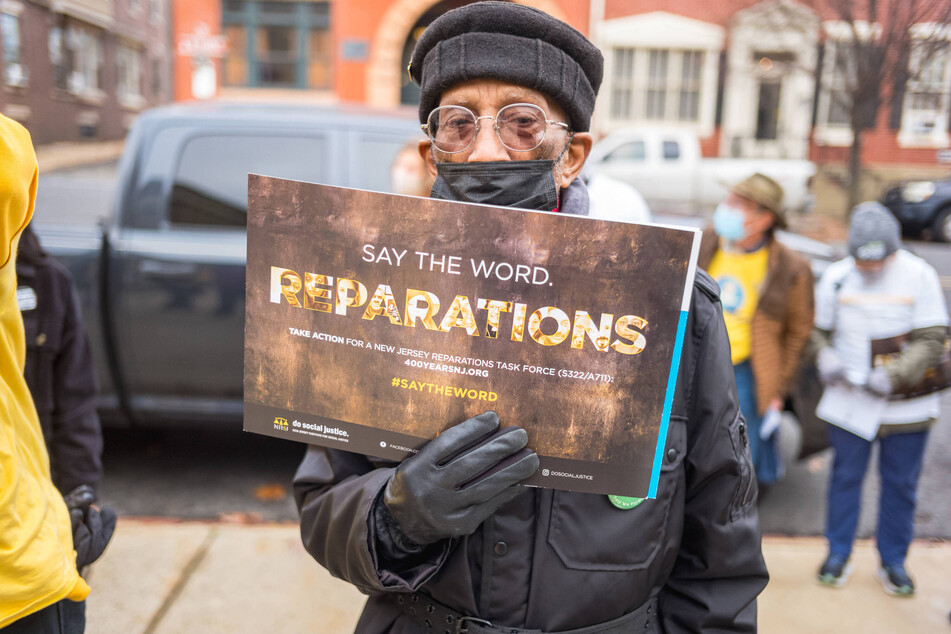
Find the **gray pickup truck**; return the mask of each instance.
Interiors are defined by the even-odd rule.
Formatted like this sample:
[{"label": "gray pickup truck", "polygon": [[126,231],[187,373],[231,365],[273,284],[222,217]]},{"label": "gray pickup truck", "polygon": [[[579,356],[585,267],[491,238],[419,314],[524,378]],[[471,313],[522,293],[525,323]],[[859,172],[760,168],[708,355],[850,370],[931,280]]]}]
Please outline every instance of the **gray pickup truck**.
[{"label": "gray pickup truck", "polygon": [[37,229],[44,246],[70,269],[78,285],[84,317],[92,340],[101,384],[101,413],[105,422],[113,424],[161,424],[178,421],[240,422],[242,415],[247,173],[389,192],[390,165],[406,142],[422,136],[412,112],[403,116],[359,110],[237,105],[179,105],[152,110],[139,117],[129,135],[117,171],[118,184],[111,212],[97,227],[44,223],[39,217]]},{"label": "gray pickup truck", "polygon": [[[355,109],[328,109],[229,105],[180,105],[152,110],[139,117],[129,135],[117,172],[118,183],[111,212],[99,225],[47,224],[39,216],[37,231],[45,247],[71,270],[79,289],[83,313],[92,342],[102,388],[100,412],[104,422],[114,425],[150,425],[184,422],[226,422],[239,426],[243,411],[243,355],[247,174],[252,173],[379,191],[390,191],[390,166],[405,143],[422,137],[414,112],[402,116]],[[810,258],[817,275],[836,254],[830,246],[786,232],[779,239]],[[800,419],[812,417],[818,396],[814,381],[801,387],[793,399]],[[664,222],[701,226],[704,218],[671,217]]]}]

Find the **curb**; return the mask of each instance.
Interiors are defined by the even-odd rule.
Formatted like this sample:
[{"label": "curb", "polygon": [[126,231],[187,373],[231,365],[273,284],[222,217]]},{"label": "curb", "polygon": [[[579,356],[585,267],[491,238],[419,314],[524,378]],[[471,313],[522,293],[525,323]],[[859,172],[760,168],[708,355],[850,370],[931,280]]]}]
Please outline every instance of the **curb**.
[{"label": "curb", "polygon": [[35,149],[39,172],[43,174],[85,166],[105,164],[117,160],[122,154],[125,140],[94,142],[74,142],[56,143],[38,146]]}]

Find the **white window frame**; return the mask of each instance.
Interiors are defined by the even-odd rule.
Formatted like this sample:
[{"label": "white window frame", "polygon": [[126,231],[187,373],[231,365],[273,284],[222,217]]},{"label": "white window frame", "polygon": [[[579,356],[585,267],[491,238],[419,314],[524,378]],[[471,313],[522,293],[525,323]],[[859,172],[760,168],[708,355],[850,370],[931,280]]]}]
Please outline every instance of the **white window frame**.
[{"label": "white window frame", "polygon": [[63,64],[65,59],[64,50],[64,42],[65,34],[64,29],[59,26],[51,26],[48,35],[48,50],[50,63],[54,68]]},{"label": "white window frame", "polygon": [[[652,126],[663,125],[691,131],[704,138],[711,136],[715,130],[715,116],[720,54],[725,42],[726,30],[721,26],[662,11],[648,13],[605,21],[598,28],[597,45],[606,52],[604,83],[601,94],[608,97],[599,101],[596,113],[596,132],[606,132],[619,127]],[[647,118],[647,92],[649,81],[650,50],[668,51],[667,71],[663,87],[666,94],[663,119]],[[697,93],[697,120],[680,120],[679,113],[681,89],[695,87]],[[683,81],[683,56],[686,51],[703,53],[699,79],[688,82]],[[619,76],[615,68],[617,49],[633,51],[633,71],[630,77]],[[630,111],[625,113],[615,105],[617,97],[630,95]]]},{"label": "white window frame", "polygon": [[72,25],[67,28],[66,42],[68,47],[72,50],[73,63],[68,82],[68,91],[85,101],[99,105],[104,102],[106,96],[99,83],[100,72],[103,65],[103,38],[92,29],[81,26]]},{"label": "white window frame", "polygon": [[117,74],[116,95],[119,105],[125,108],[138,110],[146,105],[146,99],[142,93],[143,73],[144,75],[143,51],[136,47],[120,43],[116,47],[116,64]]},{"label": "white window frame", "polygon": [[[701,49],[669,49],[617,47],[612,49],[613,65],[610,112],[613,122],[660,123],[694,125],[699,123],[701,116],[699,103],[703,88],[702,73],[706,52]],[[680,118],[681,101],[685,89],[697,93],[698,105],[695,118]],[[700,54],[700,76],[691,81],[683,78],[683,60],[687,54]],[[666,55],[666,72],[663,77],[651,77],[652,58],[659,60]],[[663,94],[663,114],[659,117],[651,113],[651,93]],[[619,70],[617,65],[622,59],[626,68]],[[633,64],[628,65],[625,58],[632,58]],[[618,102],[619,97],[624,104]],[[622,109],[621,105],[629,106]]]},{"label": "white window frame", "polygon": [[[678,94],[678,111],[676,116],[679,121],[699,121],[700,117],[700,107],[703,88],[703,72],[706,61],[706,51],[699,49],[685,49],[681,51],[680,62],[680,69],[677,75],[680,84],[677,86]],[[696,117],[689,119],[685,119],[680,116],[684,105],[684,96],[686,92],[692,93],[696,93]],[[684,65],[685,59],[688,54],[695,55],[699,55],[699,65],[697,69],[699,71],[696,77],[689,78],[684,75]]]},{"label": "white window frame", "polygon": [[[823,88],[825,95],[825,102],[820,110],[820,116],[824,126],[831,128],[850,128],[851,124],[849,112],[850,105],[847,98],[850,82],[855,73],[854,49],[849,48],[849,42],[829,40],[826,44],[826,62],[823,74]],[[833,112],[840,107],[844,115],[844,120],[833,120]],[[845,93],[846,98],[836,97],[836,93]]]},{"label": "white window frame", "polygon": [[[933,52],[933,57],[926,62],[939,66],[917,78],[921,69],[923,50],[917,46],[913,48],[909,57],[909,78],[905,90],[898,141],[900,147],[919,148],[949,148],[948,122],[951,111],[951,48],[946,45]],[[949,38],[947,28],[921,24],[912,26],[912,38],[939,37]],[[916,101],[924,95],[933,95],[937,101],[937,107],[930,109],[916,108]],[[943,28],[945,32],[939,35],[935,33],[934,28]]]},{"label": "white window frame", "polygon": [[611,50],[612,60],[612,68],[611,87],[609,95],[610,103],[610,116],[614,119],[627,119],[631,117],[631,113],[636,111],[635,100],[636,90],[634,82],[634,60],[637,55],[637,49],[626,47],[616,47]]},{"label": "white window frame", "polygon": [[881,36],[881,26],[877,23],[872,24],[860,21],[856,22],[854,32],[852,24],[844,21],[828,21],[823,24],[826,36],[823,64],[821,71],[821,77],[816,126],[814,132],[814,139],[818,145],[844,147],[852,146],[853,136],[850,123],[837,123],[828,121],[833,104],[833,91],[849,90],[847,78],[836,72],[836,58],[842,44],[852,42],[856,35],[862,40]]},{"label": "white window frame", "polygon": [[24,8],[22,3],[14,0],[1,0],[0,5],[0,21],[9,24],[14,20],[16,32],[16,59],[12,60],[6,56],[6,38],[0,36],[4,43],[3,56],[3,78],[6,86],[18,88],[23,88],[28,85],[29,73],[24,61],[23,38],[23,32],[21,18],[21,14]]}]

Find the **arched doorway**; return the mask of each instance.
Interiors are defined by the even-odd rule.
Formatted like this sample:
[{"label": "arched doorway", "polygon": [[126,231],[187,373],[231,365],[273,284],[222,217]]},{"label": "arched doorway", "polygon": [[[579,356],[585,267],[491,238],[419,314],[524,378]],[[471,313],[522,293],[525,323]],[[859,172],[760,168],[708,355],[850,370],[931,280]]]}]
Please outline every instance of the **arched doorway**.
[{"label": "arched doorway", "polygon": [[438,17],[448,11],[468,4],[472,0],[442,0],[426,11],[417,21],[410,30],[406,38],[401,59],[400,68],[405,70],[400,75],[400,105],[418,105],[420,100],[420,88],[409,78],[409,73],[405,71],[408,67],[413,50],[423,31]]},{"label": "arched doorway", "polygon": [[[418,88],[409,80],[407,69],[409,58],[419,36],[425,28],[440,15],[451,9],[469,4],[476,0],[397,0],[392,3],[381,21],[371,47],[371,57],[366,76],[366,91],[367,103],[377,107],[395,107],[402,104],[417,104],[419,100]],[[561,20],[565,21],[565,14],[554,0],[513,0],[513,1],[540,9]]]}]

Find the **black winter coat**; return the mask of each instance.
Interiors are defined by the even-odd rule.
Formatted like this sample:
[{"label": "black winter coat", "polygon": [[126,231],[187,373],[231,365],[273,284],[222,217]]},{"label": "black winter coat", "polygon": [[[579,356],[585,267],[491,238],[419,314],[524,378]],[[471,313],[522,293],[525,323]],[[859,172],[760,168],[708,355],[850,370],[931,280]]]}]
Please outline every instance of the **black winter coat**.
[{"label": "black winter coat", "polygon": [[755,632],[757,596],[767,584],[756,505],[756,487],[744,422],[739,413],[729,347],[716,285],[704,272],[697,273],[657,497],[627,511],[614,507],[606,496],[532,488],[501,509],[470,536],[433,544],[422,558],[396,565],[383,560],[370,514],[394,467],[356,454],[316,447],[310,447],[295,477],[295,497],[301,513],[301,532],[305,547],[328,571],[371,595],[356,630],[365,633],[423,634],[384,594],[420,590],[463,613],[509,627],[536,628],[546,632],[568,630],[605,622],[631,612],[656,596],[664,632]]},{"label": "black winter coat", "polygon": [[84,483],[96,490],[102,477],[101,457],[103,446],[100,423],[96,409],[98,389],[90,343],[81,318],[79,303],[70,274],[59,262],[42,251],[29,228],[22,236],[17,263],[17,290],[26,338],[26,361],[24,375],[35,404],[50,457],[52,480],[60,492],[65,495]]}]

